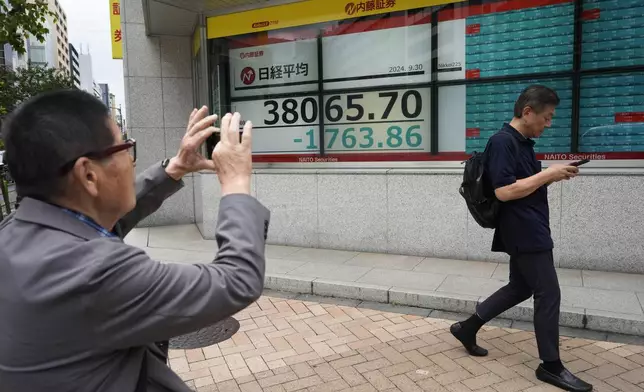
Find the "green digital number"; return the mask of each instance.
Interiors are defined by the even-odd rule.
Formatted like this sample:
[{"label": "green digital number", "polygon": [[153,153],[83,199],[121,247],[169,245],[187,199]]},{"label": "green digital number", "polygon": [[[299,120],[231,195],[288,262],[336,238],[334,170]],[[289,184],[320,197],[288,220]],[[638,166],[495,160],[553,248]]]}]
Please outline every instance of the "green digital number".
[{"label": "green digital number", "polygon": [[334,144],[339,132],[339,130],[340,129],[336,128],[325,129],[325,133],[330,133],[331,135],[331,137],[326,148],[331,149]]},{"label": "green digital number", "polygon": [[[409,127],[406,131],[401,127],[397,125],[391,125],[386,132],[386,140],[377,142],[374,138],[374,130],[370,127],[361,127],[358,131],[359,135],[356,135],[356,129],[352,127],[341,130],[338,128],[331,128],[325,129],[327,144],[327,149],[332,150],[336,147],[336,141],[339,141],[344,149],[353,149],[357,147],[360,149],[372,149],[378,143],[378,148],[382,148],[384,143],[388,148],[393,149],[402,147],[409,148],[417,148],[422,144],[423,140],[420,125],[414,125]],[[314,141],[314,130],[307,131],[310,143],[308,149],[316,148]]]},{"label": "green digital number", "polygon": [[367,142],[366,144],[360,143],[359,146],[361,148],[368,148],[372,147],[374,143],[373,134],[373,129],[369,127],[364,127],[360,128],[360,133],[367,133],[363,136],[363,140],[366,140]]},{"label": "green digital number", "polygon": [[396,148],[401,146],[403,142],[402,134],[402,130],[403,129],[398,126],[391,126],[387,131],[387,145],[392,148]]},{"label": "green digital number", "polygon": [[356,137],[352,134],[356,130],[353,128],[349,128],[345,130],[344,131],[342,137],[342,144],[344,148],[350,149],[356,146],[357,141]]},{"label": "green digital number", "polygon": [[408,129],[405,136],[406,142],[406,144],[410,147],[414,148],[420,146],[422,142],[422,136],[419,132],[415,132],[413,131],[420,130],[420,126],[419,125],[415,125],[408,128]]},{"label": "green digital number", "polygon": [[314,129],[310,129],[310,130],[306,132],[306,134],[309,138],[309,143],[306,147],[306,149],[316,149],[318,148],[315,142],[315,131]]}]

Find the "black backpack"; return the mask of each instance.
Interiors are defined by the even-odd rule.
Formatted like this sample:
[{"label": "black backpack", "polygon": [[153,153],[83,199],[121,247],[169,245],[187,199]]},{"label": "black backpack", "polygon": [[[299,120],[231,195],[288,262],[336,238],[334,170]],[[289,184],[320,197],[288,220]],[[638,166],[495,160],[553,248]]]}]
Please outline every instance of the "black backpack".
[{"label": "black backpack", "polygon": [[[489,141],[483,153],[474,152],[468,160],[464,161],[465,165],[462,184],[459,189],[460,195],[464,198],[471,215],[474,219],[481,227],[493,229],[497,227],[498,217],[501,203],[496,197],[488,178],[485,173],[487,160],[490,159],[488,152]],[[519,148],[518,143],[514,137],[511,138],[518,154]]]}]

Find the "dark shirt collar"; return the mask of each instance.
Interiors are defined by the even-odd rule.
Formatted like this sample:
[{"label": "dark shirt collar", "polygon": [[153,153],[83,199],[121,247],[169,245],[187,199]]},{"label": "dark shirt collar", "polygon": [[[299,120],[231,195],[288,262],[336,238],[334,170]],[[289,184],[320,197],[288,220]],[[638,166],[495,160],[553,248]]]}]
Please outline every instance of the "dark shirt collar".
[{"label": "dark shirt collar", "polygon": [[501,131],[506,133],[516,138],[519,142],[526,143],[530,144],[531,146],[535,146],[535,141],[522,135],[522,134],[508,123],[504,123],[503,127],[502,127]]}]

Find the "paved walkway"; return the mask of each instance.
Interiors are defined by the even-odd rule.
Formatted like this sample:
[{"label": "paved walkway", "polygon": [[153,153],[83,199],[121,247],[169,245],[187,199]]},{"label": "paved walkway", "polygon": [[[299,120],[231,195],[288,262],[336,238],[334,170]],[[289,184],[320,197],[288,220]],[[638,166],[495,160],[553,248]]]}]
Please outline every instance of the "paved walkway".
[{"label": "paved walkway", "polygon": [[[458,313],[472,313],[476,304],[507,283],[508,265],[500,263],[437,259],[386,254],[372,254],[333,250],[268,245],[266,250],[267,258],[267,271],[266,288],[288,292],[354,299],[360,301],[397,304]],[[560,322],[562,326],[605,332],[644,336],[644,275],[612,273],[581,270],[557,269],[562,291],[562,312]],[[135,229],[128,237],[127,242],[145,249],[150,256],[160,261],[173,262],[209,262],[213,260],[217,246],[215,241],[204,240],[195,225]],[[501,316],[516,323],[531,321],[533,314],[532,299]]]},{"label": "paved walkway", "polygon": [[[325,298],[304,300],[294,298],[297,294],[268,293],[257,302],[234,317],[240,321],[241,328],[232,338],[217,345],[195,350],[170,350],[170,366],[196,391],[242,392],[341,391],[360,392],[383,391],[423,391],[534,392],[559,390],[537,380],[533,371],[539,363],[534,333],[515,329],[486,326],[479,336],[479,344],[490,349],[490,356],[483,358],[469,357],[448,331],[451,321],[414,314],[395,313],[414,309],[397,308],[391,305],[380,305],[380,310],[347,305],[346,301]],[[561,356],[569,368],[594,386],[597,392],[628,391],[644,391],[644,338],[626,344],[567,337],[561,337]]]}]

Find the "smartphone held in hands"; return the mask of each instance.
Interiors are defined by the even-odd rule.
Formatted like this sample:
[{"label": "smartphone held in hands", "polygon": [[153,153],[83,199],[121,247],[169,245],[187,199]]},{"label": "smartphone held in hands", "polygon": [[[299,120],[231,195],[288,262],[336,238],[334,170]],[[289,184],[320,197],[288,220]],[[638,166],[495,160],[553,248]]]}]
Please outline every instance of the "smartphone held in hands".
[{"label": "smartphone held in hands", "polygon": [[581,159],[583,160],[575,161],[568,164],[571,166],[573,166],[578,167],[585,164],[590,162],[590,160],[588,159]]}]

